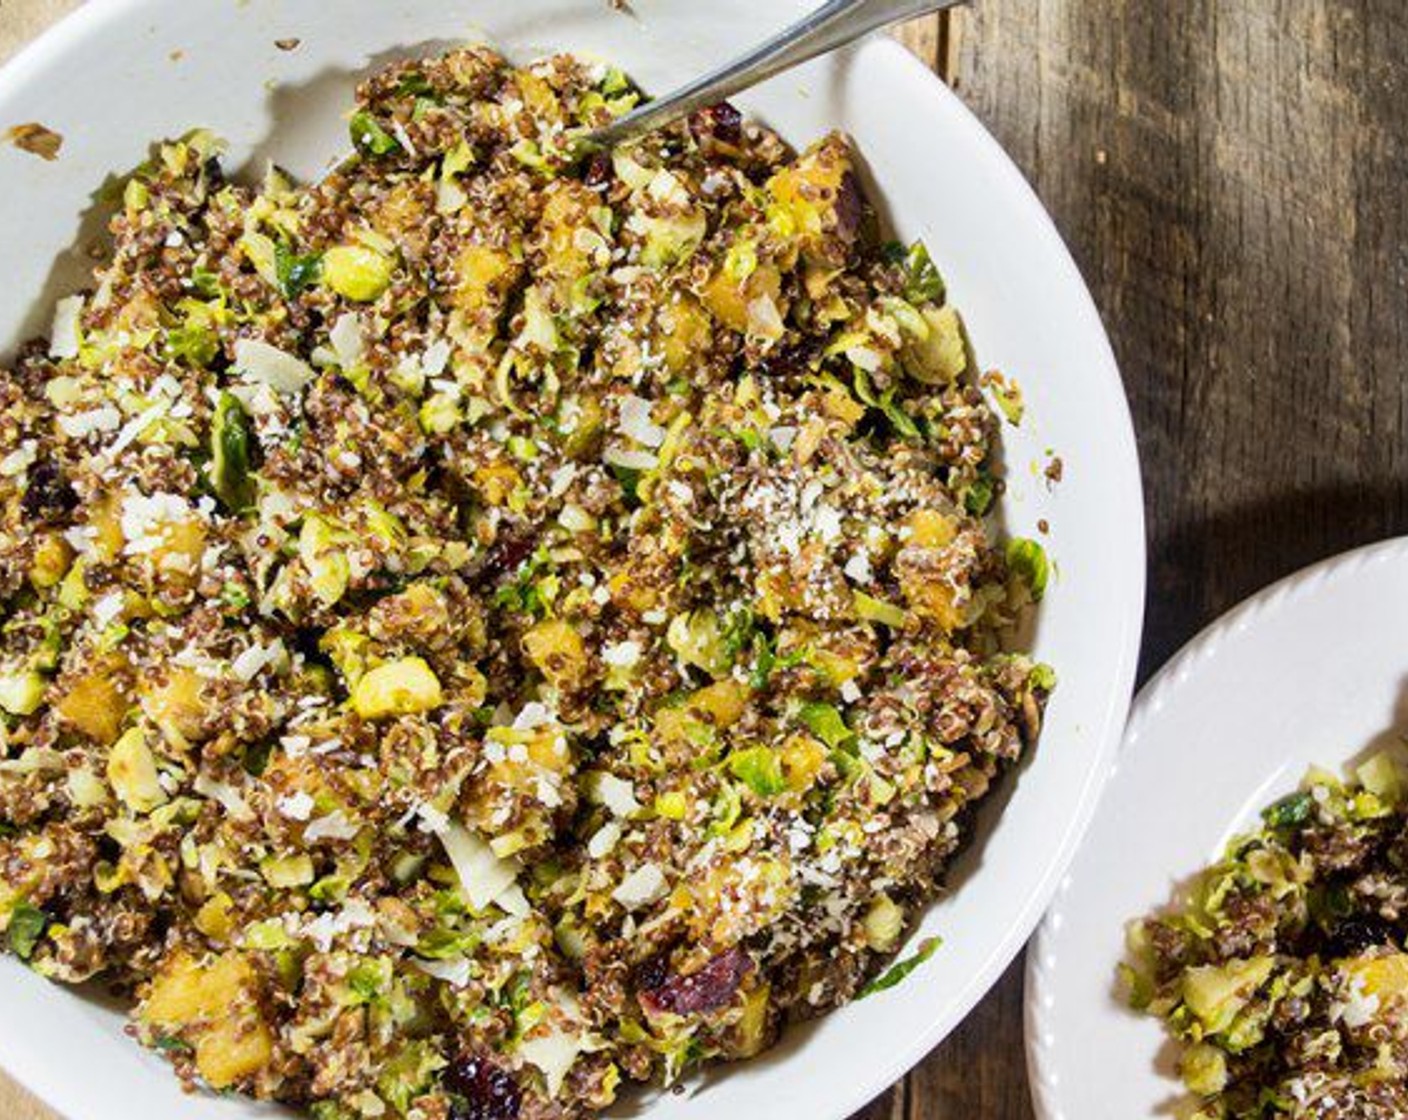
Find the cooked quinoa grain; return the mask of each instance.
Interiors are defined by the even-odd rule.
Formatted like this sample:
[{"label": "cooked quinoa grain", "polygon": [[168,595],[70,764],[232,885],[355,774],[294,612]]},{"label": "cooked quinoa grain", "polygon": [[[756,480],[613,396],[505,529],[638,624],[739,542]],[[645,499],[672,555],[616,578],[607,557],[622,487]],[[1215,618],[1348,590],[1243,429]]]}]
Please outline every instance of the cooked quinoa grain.
[{"label": "cooked quinoa grain", "polygon": [[844,138],[828,136],[800,155],[725,105],[613,155],[577,153],[571,133],[628,109],[637,96],[618,71],[561,56],[517,70],[486,48],[392,66],[363,85],[350,130],[357,153],[316,184],[299,187],[274,170],[258,189],[225,181],[210,135],[165,145],[126,186],[93,290],[60,302],[52,334],[0,374],[0,578],[6,637],[0,675],[0,921],[12,950],[43,975],[74,984],[98,976],[132,998],[136,1037],[166,1054],[184,1080],[309,1107],[320,1119],[539,1120],[585,1116],[610,1104],[626,1082],[670,1081],[702,1063],[757,1055],[785,1022],[850,1000],[892,957],[962,839],[967,812],[1036,738],[1052,674],[1003,644],[1046,581],[1046,561],[1032,542],[995,542],[983,518],[1001,492],[993,467],[994,418],[977,387],[962,326],[924,249],[880,244]]},{"label": "cooked quinoa grain", "polygon": [[1170,914],[1147,919],[1131,928],[1131,961],[1122,969],[1134,1006],[1160,1016],[1182,1045],[1179,1069],[1195,1099],[1185,1111],[1193,1120],[1396,1120],[1408,1114],[1408,843],[1408,816],[1401,770],[1387,753],[1359,768],[1355,781],[1346,783],[1319,769],[1309,775],[1298,792],[1265,809],[1260,831],[1233,840],[1222,862],[1202,873],[1186,902]]}]

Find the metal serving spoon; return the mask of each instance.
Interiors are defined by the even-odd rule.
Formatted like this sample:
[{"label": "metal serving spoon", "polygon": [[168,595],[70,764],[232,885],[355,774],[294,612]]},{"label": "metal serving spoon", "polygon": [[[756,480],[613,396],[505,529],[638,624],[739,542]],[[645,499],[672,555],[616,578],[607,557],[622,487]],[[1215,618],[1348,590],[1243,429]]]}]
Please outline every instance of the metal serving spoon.
[{"label": "metal serving spoon", "polygon": [[587,147],[608,148],[634,140],[664,125],[712,105],[795,66],[843,46],[875,30],[897,22],[957,5],[963,0],[827,0],[821,7],[748,53],[664,97],[657,99],[582,137]]}]

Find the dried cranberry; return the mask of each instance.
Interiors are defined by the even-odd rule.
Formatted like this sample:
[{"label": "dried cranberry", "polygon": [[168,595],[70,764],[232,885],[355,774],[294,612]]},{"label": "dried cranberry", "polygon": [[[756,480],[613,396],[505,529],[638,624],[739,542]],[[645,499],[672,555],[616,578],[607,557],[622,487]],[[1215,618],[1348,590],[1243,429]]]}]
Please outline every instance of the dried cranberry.
[{"label": "dried cranberry", "polygon": [[608,154],[604,152],[597,152],[592,154],[587,163],[584,175],[584,184],[592,189],[607,185],[611,180],[614,174],[613,164]]},{"label": "dried cranberry", "polygon": [[31,518],[49,518],[68,512],[77,504],[77,497],[68,481],[58,466],[50,458],[36,462],[29,474],[28,485],[21,503],[22,513]]},{"label": "dried cranberry", "polygon": [[668,953],[659,953],[642,962],[635,971],[635,982],[638,989],[647,992],[655,991],[662,987],[670,977]]},{"label": "dried cranberry", "polygon": [[860,229],[864,216],[864,199],[858,179],[853,172],[847,171],[842,177],[835,205],[836,221],[836,235],[842,244],[848,246],[854,241]]},{"label": "dried cranberry", "polygon": [[723,144],[736,145],[742,140],[742,126],[743,118],[741,112],[729,102],[725,101],[698,111],[690,119],[691,128],[697,138],[702,139],[709,135]]},{"label": "dried cranberry", "polygon": [[538,537],[536,531],[527,528],[506,533],[495,542],[472,574],[493,583],[515,572],[536,548]]},{"label": "dried cranberry", "polygon": [[1400,948],[1399,936],[1393,926],[1377,916],[1370,915],[1346,919],[1336,926],[1330,936],[1330,949],[1333,956],[1340,957],[1356,956],[1371,948],[1387,946],[1396,950]]},{"label": "dried cranberry", "polygon": [[688,976],[671,975],[653,988],[642,992],[639,997],[641,1003],[648,1011],[685,1015],[705,1013],[727,1005],[732,1001],[743,980],[754,967],[751,957],[743,949],[735,947],[710,959],[701,969]]},{"label": "dried cranberry", "polygon": [[514,1078],[499,1066],[478,1056],[470,1056],[456,1061],[447,1067],[442,1076],[443,1087],[457,1098],[450,1108],[450,1120],[516,1120],[519,1114],[522,1098],[521,1092]]},{"label": "dried cranberry", "polygon": [[767,377],[803,377],[811,373],[811,366],[820,353],[820,347],[810,339],[776,348],[763,357],[756,365],[757,372]]}]

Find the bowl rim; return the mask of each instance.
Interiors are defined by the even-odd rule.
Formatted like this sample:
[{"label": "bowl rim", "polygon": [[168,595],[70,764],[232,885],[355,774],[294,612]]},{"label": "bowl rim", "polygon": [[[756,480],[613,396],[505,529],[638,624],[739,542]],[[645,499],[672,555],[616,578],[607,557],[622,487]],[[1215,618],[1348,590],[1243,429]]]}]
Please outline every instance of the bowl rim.
[{"label": "bowl rim", "polygon": [[[872,37],[850,50],[875,56],[872,64],[894,67],[910,87],[930,99],[931,111],[948,115],[965,140],[1016,193],[1031,229],[1057,273],[1053,280],[1070,294],[1079,316],[1072,330],[1090,345],[1086,361],[1092,379],[1099,383],[1116,424],[1102,435],[1107,463],[1113,463],[1120,517],[1106,527],[1112,584],[1113,613],[1118,619],[1118,648],[1106,663],[1109,683],[1101,706],[1092,706],[1081,726],[1090,739],[1086,778],[1062,822],[1062,830],[1043,858],[1044,872],[984,961],[958,992],[880,1068],[833,1102],[826,1120],[843,1120],[903,1078],[961,1023],[1024,949],[1060,886],[1090,824],[1114,768],[1134,690],[1144,617],[1147,570],[1143,481],[1130,407],[1113,349],[1092,296],[1055,223],[1026,177],[970,108],[939,77],[900,43],[884,35]],[[89,0],[40,33],[0,67],[0,102],[60,61],[68,50],[124,20],[138,17],[152,0]],[[79,1097],[42,1071],[7,1060],[4,1072],[46,1102],[63,1102],[80,1109]],[[10,1051],[0,1031],[0,1053]]]}]

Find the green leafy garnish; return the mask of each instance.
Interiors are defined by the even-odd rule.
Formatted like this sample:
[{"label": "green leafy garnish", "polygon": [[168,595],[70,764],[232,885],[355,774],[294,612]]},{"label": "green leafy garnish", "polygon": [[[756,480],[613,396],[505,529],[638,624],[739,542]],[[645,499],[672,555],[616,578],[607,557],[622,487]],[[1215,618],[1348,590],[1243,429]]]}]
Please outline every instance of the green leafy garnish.
[{"label": "green leafy garnish", "polygon": [[914,304],[942,301],[945,293],[944,281],[933,263],[926,246],[922,241],[915,241],[904,258],[907,277],[903,293],[905,299]]},{"label": "green leafy garnish", "polygon": [[767,687],[771,674],[776,663],[776,659],[771,640],[764,633],[755,633],[753,637],[753,651],[754,657],[753,666],[749,679],[750,687],[755,691],[761,691]]},{"label": "green leafy garnish", "polygon": [[256,777],[262,775],[266,769],[272,753],[273,745],[272,740],[264,740],[251,744],[245,751],[243,757],[242,764],[247,773]]},{"label": "green leafy garnish", "polygon": [[398,84],[397,90],[398,94],[418,97],[422,97],[434,94],[435,90],[431,82],[423,73],[416,71],[411,71],[403,75]]},{"label": "green leafy garnish", "polygon": [[610,468],[613,475],[624,491],[627,504],[633,508],[640,504],[639,488],[643,472],[639,470],[612,464]]},{"label": "green leafy garnish", "polygon": [[545,616],[556,589],[549,583],[554,577],[548,576],[540,580],[540,576],[551,563],[550,555],[545,547],[540,548],[522,563],[511,581],[498,588],[494,596],[494,604],[501,608],[540,617]]},{"label": "green leafy garnish", "polygon": [[909,439],[922,439],[922,433],[912,417],[904,411],[895,399],[895,390],[891,389],[885,392],[880,398],[879,406],[896,431],[903,437]]},{"label": "green leafy garnish", "polygon": [[191,320],[168,331],[166,338],[166,349],[169,356],[196,368],[206,367],[218,355],[220,348],[217,334],[207,323]]},{"label": "green leafy garnish", "polygon": [[197,267],[192,270],[190,277],[190,285],[193,292],[205,299],[216,299],[224,294],[217,275],[207,269]]},{"label": "green leafy garnish", "polygon": [[1031,670],[1028,680],[1032,687],[1048,692],[1053,691],[1057,684],[1057,675],[1055,670],[1051,665],[1044,663],[1037,663]]},{"label": "green leafy garnish", "polygon": [[183,1053],[190,1052],[193,1048],[187,1043],[174,1035],[158,1034],[153,1042],[154,1047],[159,1051],[167,1053]]},{"label": "green leafy garnish", "polygon": [[974,516],[980,517],[986,514],[991,507],[995,497],[995,485],[991,475],[984,471],[977,476],[970,484],[962,488],[960,492],[965,509]]},{"label": "green leafy garnish", "polygon": [[359,152],[366,156],[382,157],[400,150],[401,144],[382,127],[370,113],[364,110],[354,114],[349,123],[349,132],[353,144]]},{"label": "green leafy garnish", "polygon": [[286,245],[278,244],[275,248],[275,268],[280,290],[287,299],[294,299],[319,280],[321,274],[322,256],[316,253],[301,255],[293,253]]},{"label": "green leafy garnish", "polygon": [[12,910],[8,932],[8,939],[11,950],[22,960],[29,961],[50,920],[44,911],[25,902],[21,902]]},{"label": "green leafy garnish", "polygon": [[849,728],[839,710],[833,705],[822,702],[812,702],[804,705],[800,712],[801,718],[810,731],[828,747],[838,748],[855,738],[854,734]]},{"label": "green leafy garnish", "polygon": [[861,999],[896,986],[904,980],[919,967],[930,959],[942,944],[942,938],[934,937],[921,942],[915,954],[897,963],[880,976],[862,988],[856,998]]},{"label": "green leafy garnish", "polygon": [[1027,584],[1034,599],[1039,601],[1043,596],[1049,580],[1050,564],[1044,549],[1038,542],[1025,538],[1012,538],[1006,544],[1006,561],[1010,569]]},{"label": "green leafy garnish", "polygon": [[1299,792],[1283,798],[1265,809],[1262,814],[1264,820],[1271,828],[1292,828],[1303,824],[1309,820],[1314,806],[1314,800],[1310,792]]},{"label": "green leafy garnish", "polygon": [[226,392],[221,394],[213,420],[211,439],[212,454],[211,467],[211,483],[215,492],[230,510],[238,512],[248,508],[254,503],[255,489],[251,474],[253,443],[248,416],[240,402],[233,394]]},{"label": "green leafy garnish", "polygon": [[768,747],[760,746],[733,752],[728,759],[728,767],[732,775],[742,781],[759,797],[771,797],[785,791],[787,787],[778,754]]}]

